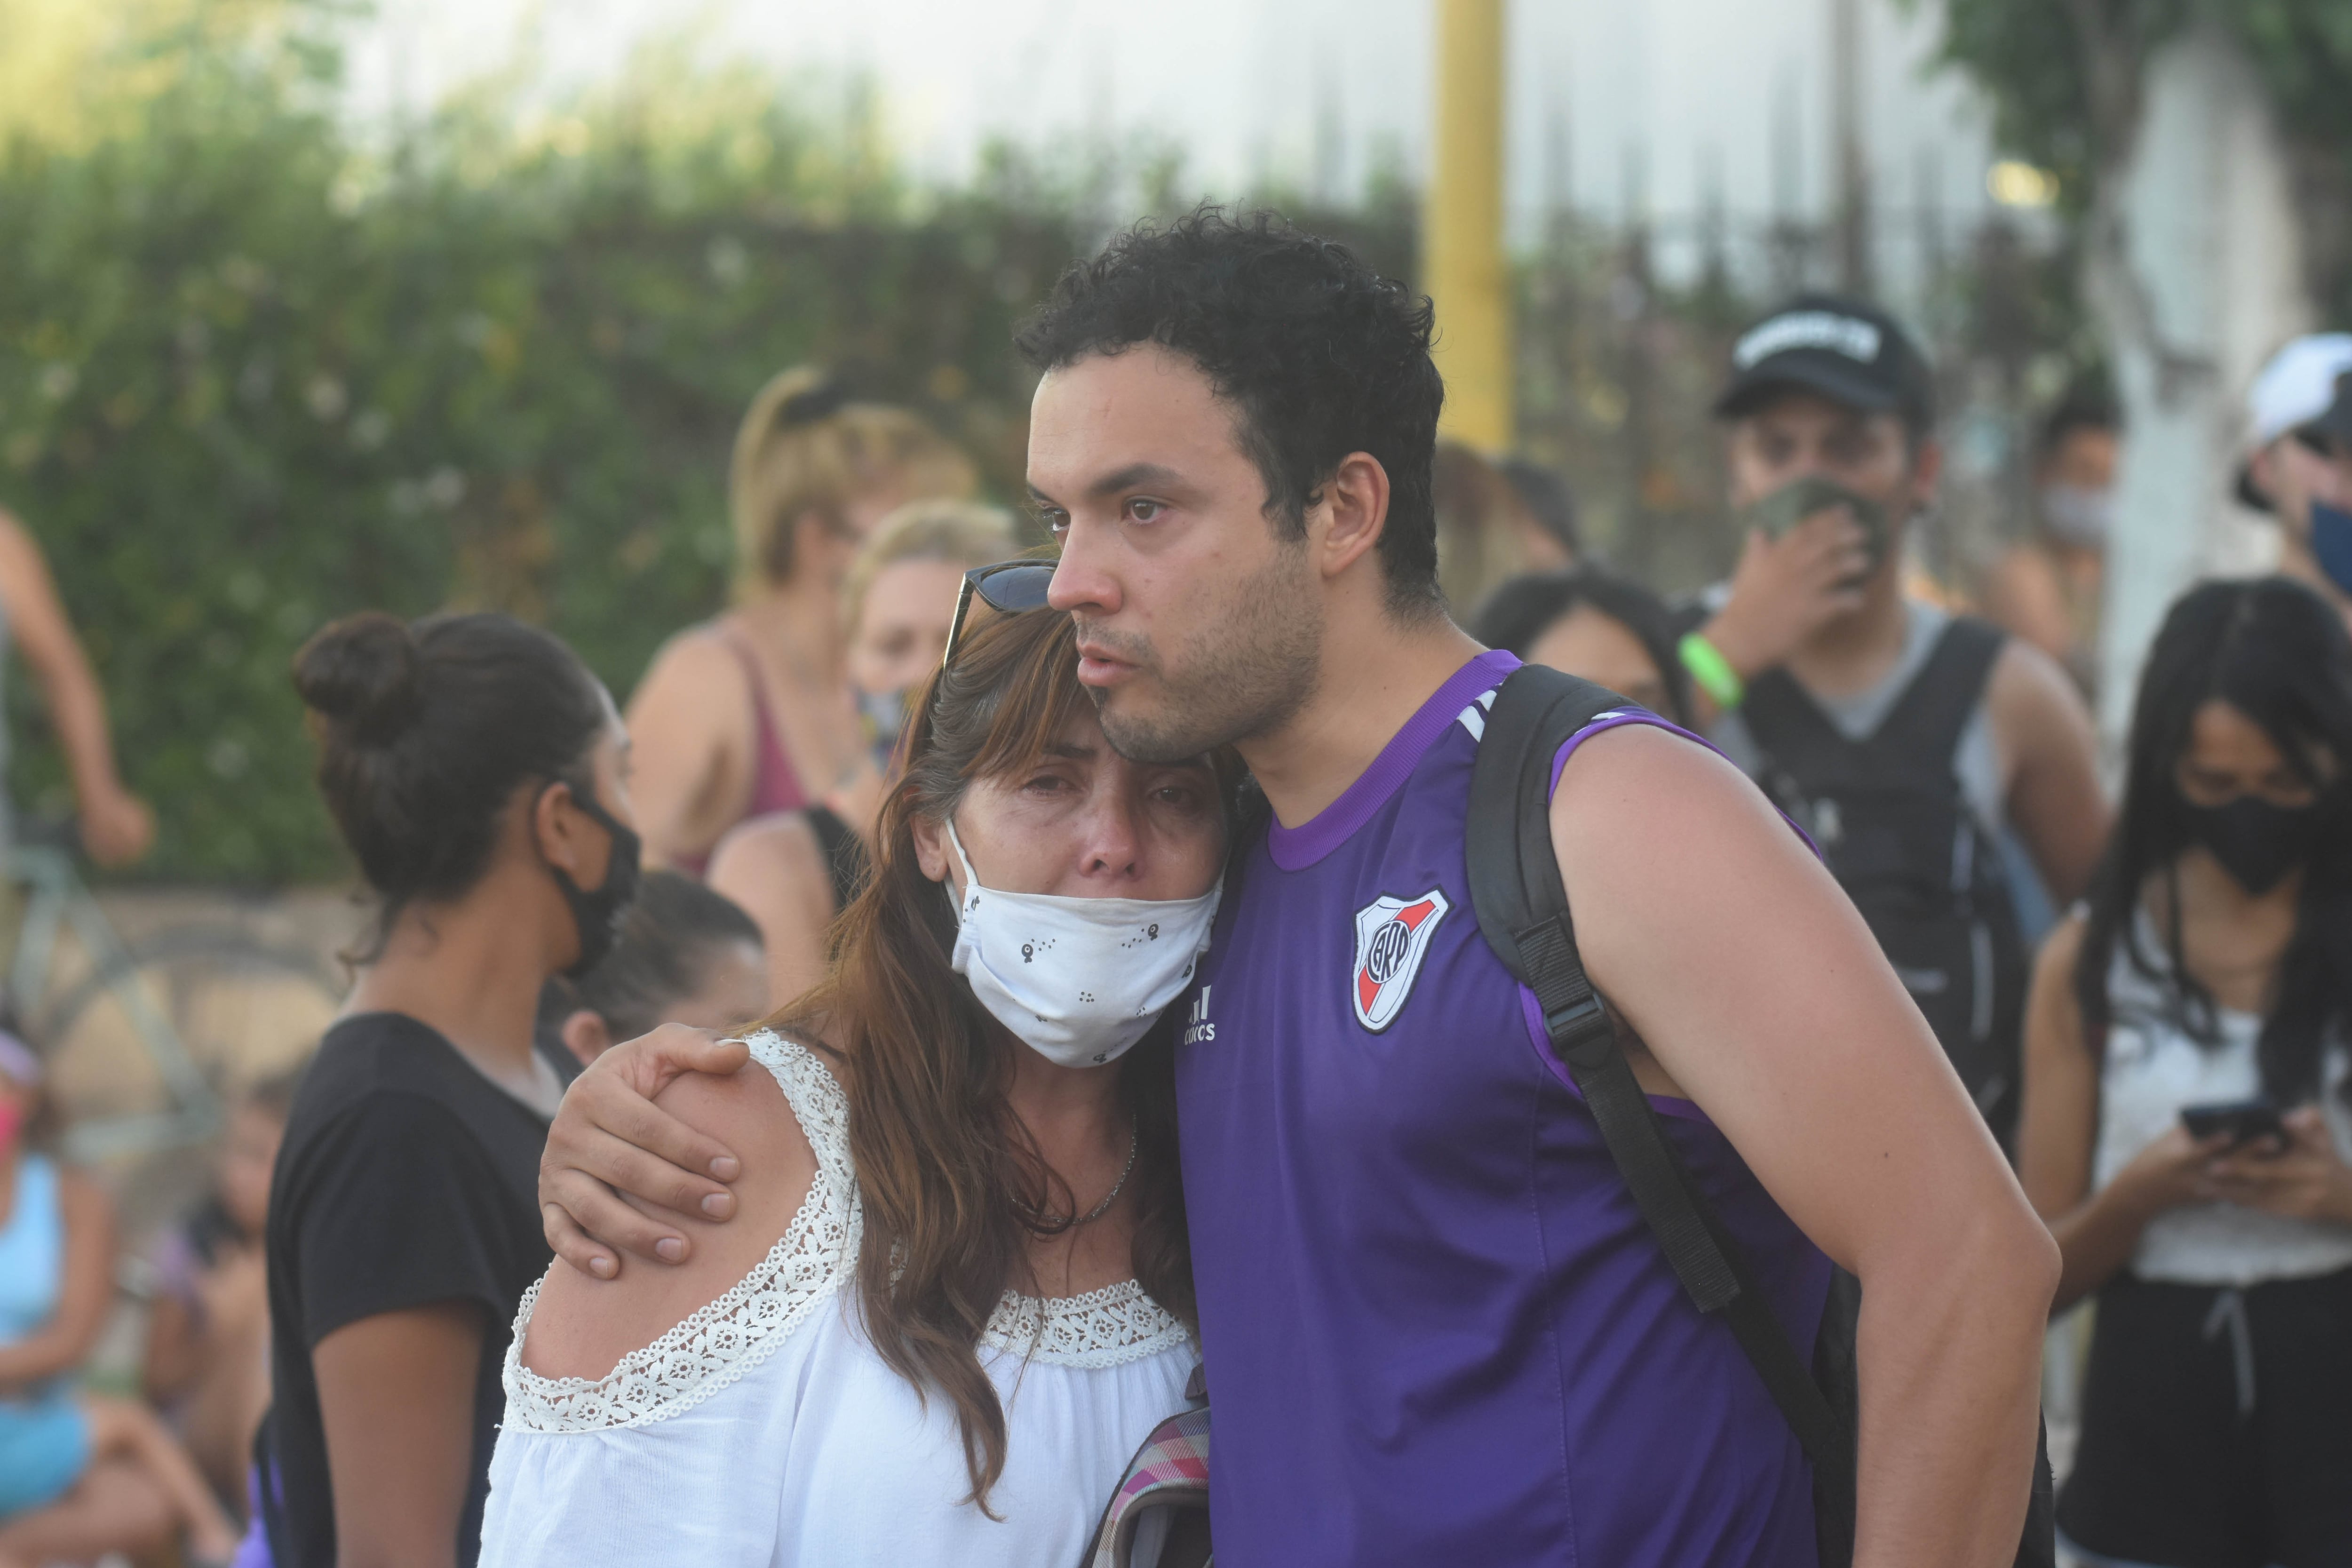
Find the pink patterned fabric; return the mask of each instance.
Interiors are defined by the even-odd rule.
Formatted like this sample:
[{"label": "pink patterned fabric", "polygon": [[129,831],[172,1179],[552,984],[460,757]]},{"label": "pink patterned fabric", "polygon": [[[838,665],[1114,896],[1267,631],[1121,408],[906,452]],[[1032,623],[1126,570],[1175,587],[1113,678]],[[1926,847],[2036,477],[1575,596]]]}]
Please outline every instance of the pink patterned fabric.
[{"label": "pink patterned fabric", "polygon": [[1129,1554],[1143,1516],[1155,1507],[1207,1507],[1210,1412],[1203,1406],[1174,1416],[1155,1427],[1133,1460],[1107,1509],[1090,1568],[1129,1568]]}]

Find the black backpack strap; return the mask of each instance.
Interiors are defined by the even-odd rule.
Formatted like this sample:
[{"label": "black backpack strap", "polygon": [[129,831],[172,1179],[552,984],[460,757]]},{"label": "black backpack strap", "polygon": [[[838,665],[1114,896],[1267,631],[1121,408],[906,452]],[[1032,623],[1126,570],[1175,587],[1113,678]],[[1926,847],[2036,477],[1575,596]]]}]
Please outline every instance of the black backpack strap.
[{"label": "black backpack strap", "polygon": [[1980,701],[1992,667],[2006,638],[2000,629],[1974,616],[1954,616],[1874,732],[1857,741],[1842,732],[1785,668],[1772,668],[1749,681],[1738,713],[1760,754],[1810,775],[1829,757],[1865,752],[1880,763],[1917,767],[1940,776],[1948,773],[1962,732]]},{"label": "black backpack strap", "polygon": [[1857,744],[1838,729],[1787,670],[1778,667],[1763,671],[1748,682],[1738,712],[1759,752],[1769,755],[1836,753],[1852,749]]},{"label": "black backpack strap", "polygon": [[1620,1047],[1612,1014],[1584,972],[1549,831],[1551,769],[1560,745],[1601,713],[1630,704],[1593,684],[1535,666],[1524,666],[1505,681],[1487,717],[1473,775],[1466,833],[1467,877],[1481,932],[1508,970],[1537,994],[1552,1049],[1580,1089],[1616,1166],[1686,1293],[1702,1312],[1723,1316],[1821,1477],[1852,1486],[1853,1440],[1769,1308],[1738,1249],[1691,1183]]},{"label": "black backpack strap", "polygon": [[1939,635],[1936,645],[1870,740],[1874,745],[1948,772],[1964,731],[1982,700],[1990,673],[2007,636],[1992,624],[1971,616],[1954,616]]}]

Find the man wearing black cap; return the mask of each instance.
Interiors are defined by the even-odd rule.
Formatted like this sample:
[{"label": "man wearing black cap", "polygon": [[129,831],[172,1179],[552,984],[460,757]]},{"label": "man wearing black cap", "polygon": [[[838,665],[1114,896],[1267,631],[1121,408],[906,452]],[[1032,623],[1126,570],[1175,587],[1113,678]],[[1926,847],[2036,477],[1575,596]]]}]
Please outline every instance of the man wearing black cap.
[{"label": "man wearing black cap", "polygon": [[1743,554],[1722,605],[1679,649],[1716,714],[1712,737],[1811,832],[1912,993],[2002,1142],[2015,1129],[2026,955],[2000,848],[2012,826],[2053,899],[2063,905],[2081,893],[2104,843],[2109,815],[2095,773],[2095,741],[2087,709],[2055,660],[1986,623],[1906,599],[1900,585],[1908,523],[1932,502],[1940,467],[1929,368],[1903,329],[1874,307],[1809,294],[1771,313],[1740,338],[1717,414],[1728,425],[1731,502],[1749,526]]}]

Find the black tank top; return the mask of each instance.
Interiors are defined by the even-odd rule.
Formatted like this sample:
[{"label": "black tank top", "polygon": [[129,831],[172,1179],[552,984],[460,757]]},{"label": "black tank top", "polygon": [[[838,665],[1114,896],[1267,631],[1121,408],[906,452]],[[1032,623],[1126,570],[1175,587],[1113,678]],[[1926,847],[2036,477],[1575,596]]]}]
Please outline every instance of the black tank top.
[{"label": "black tank top", "polygon": [[1759,781],[1817,841],[1826,863],[1871,927],[2004,1148],[2011,1143],[2019,1106],[2021,1018],[2030,968],[2000,847],[1969,807],[1953,763],[1959,738],[1982,699],[2004,635],[1983,620],[1956,616],[1943,630],[1932,653],[1873,733],[1858,741],[1843,732],[1785,670],[1775,668],[1751,681],[1740,712],[1759,755]]}]

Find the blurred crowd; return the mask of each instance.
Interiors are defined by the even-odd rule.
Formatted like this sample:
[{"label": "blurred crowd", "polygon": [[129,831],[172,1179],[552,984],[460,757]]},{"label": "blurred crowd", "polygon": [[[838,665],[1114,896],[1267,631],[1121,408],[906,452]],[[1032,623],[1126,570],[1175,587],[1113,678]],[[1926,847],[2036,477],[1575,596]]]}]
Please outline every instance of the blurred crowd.
[{"label": "blurred crowd", "polygon": [[[2252,390],[2240,497],[2276,521],[2278,575],[2195,585],[2172,608],[2144,664],[2117,793],[2105,785],[2090,710],[2122,429],[2109,401],[2080,388],[2046,412],[2034,457],[2032,517],[1970,582],[1932,582],[1913,564],[1942,468],[1931,370],[1900,323],[1865,301],[1808,295],[1769,313],[1738,342],[1717,403],[1742,552],[1727,582],[1670,599],[1600,560],[1580,531],[1574,475],[1442,442],[1434,472],[1441,584],[1454,617],[1482,644],[1592,679],[1710,742],[1808,833],[1895,964],[2063,1251],[2062,1306],[2095,1297],[2097,1319],[2050,1398],[2079,1422],[2059,1523],[2091,1562],[2300,1562],[2340,1523],[2352,1411],[2352,336],[2287,344]],[[978,499],[975,465],[909,411],[861,400],[820,368],[782,374],[755,398],[736,441],[730,486],[740,564],[735,603],[665,644],[618,711],[553,638],[491,615],[339,622],[303,651],[297,681],[321,734],[320,786],[380,907],[339,1032],[369,1031],[367,1072],[241,1085],[204,1195],[125,1266],[104,1183],[64,1160],[38,1044],[0,1034],[0,1568],[102,1559],[311,1562],[358,1518],[383,1538],[478,1533],[505,1325],[544,1265],[535,1148],[567,1082],[610,1047],[671,1022],[719,1030],[770,1016],[824,977],[834,922],[862,886],[911,700],[940,663],[967,572],[1021,554],[1037,534],[1019,512]],[[420,1019],[467,1049],[435,1103],[370,1163],[318,1159],[332,1103],[405,1081],[396,1018]],[[415,1194],[365,1187],[366,1172],[401,1170],[418,1139],[446,1149],[448,1181],[503,1194],[485,1218],[388,1273],[368,1243]],[[51,710],[79,741],[88,826],[132,854],[145,835],[84,699]],[[95,1393],[76,1384],[129,1279],[144,1298],[136,1387]],[[41,669],[69,668],[70,634],[11,608],[11,631]],[[294,1294],[281,1248],[341,1288]],[[478,1302],[437,1326],[404,1308]],[[402,1333],[337,1333],[394,1314]],[[562,901],[524,874],[556,867]]]}]

